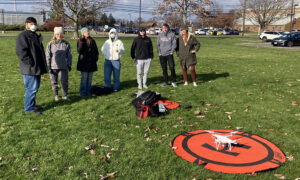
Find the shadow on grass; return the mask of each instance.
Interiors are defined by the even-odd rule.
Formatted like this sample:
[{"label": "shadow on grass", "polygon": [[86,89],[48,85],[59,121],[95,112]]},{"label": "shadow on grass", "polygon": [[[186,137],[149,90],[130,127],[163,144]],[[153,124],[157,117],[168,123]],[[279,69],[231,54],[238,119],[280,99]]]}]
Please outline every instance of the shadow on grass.
[{"label": "shadow on grass", "polygon": [[222,73],[210,72],[212,73],[205,74],[201,74],[197,75],[197,81],[201,81],[201,83],[204,83],[210,81],[215,80],[219,78],[225,78],[230,76],[230,74],[228,72]]},{"label": "shadow on grass", "polygon": [[[221,73],[210,72],[212,73],[204,74],[198,74],[197,77],[197,81],[201,83],[204,83],[210,81],[215,80],[219,78],[225,78],[230,76],[231,75],[227,72]],[[139,85],[137,85],[137,81],[135,78],[134,80],[130,80],[124,81],[120,83],[120,90],[124,90],[136,87]],[[159,84],[163,82],[163,77],[161,76],[157,76],[155,77],[151,77],[147,79],[147,83],[148,85],[155,84]],[[177,76],[177,84],[182,84],[184,83],[182,75],[178,73]],[[190,74],[188,76],[190,82],[191,80],[191,79]],[[171,78],[169,76],[169,84]]]},{"label": "shadow on grass", "polygon": [[[68,101],[61,99],[58,101],[54,101],[42,104],[39,106],[42,106],[43,110],[41,111],[46,111],[50,109],[54,109],[52,108],[66,105],[70,105],[77,102],[85,100],[94,99],[100,97],[98,96],[93,96],[81,97],[80,98],[79,93],[75,92],[72,92],[68,94],[68,96],[71,100],[72,101]],[[104,96],[108,95],[107,94],[103,94],[102,96],[101,94],[101,97]]]},{"label": "shadow on grass", "polygon": [[[80,95],[76,92],[72,92],[68,94],[71,100],[71,101],[60,100],[56,102],[56,101],[51,102],[40,105],[43,107],[43,111],[46,111],[55,107],[66,105],[69,105],[83,100],[94,99],[100,97],[98,96],[91,96],[83,98],[79,96]],[[219,73],[211,72],[213,73],[203,74],[198,74],[197,77],[197,81],[203,83],[221,78],[225,78],[230,76],[231,75],[227,72],[223,73]],[[137,83],[136,79],[132,80],[129,80],[121,82],[120,87],[120,91],[132,88],[137,87]],[[161,76],[158,76],[154,77],[148,78],[148,84],[159,84],[163,82],[163,77]],[[177,74],[177,83],[179,84],[183,84],[183,79],[181,75]],[[101,96],[106,96],[108,95],[104,94],[100,96],[103,97]],[[190,79],[190,74],[189,77]]]}]

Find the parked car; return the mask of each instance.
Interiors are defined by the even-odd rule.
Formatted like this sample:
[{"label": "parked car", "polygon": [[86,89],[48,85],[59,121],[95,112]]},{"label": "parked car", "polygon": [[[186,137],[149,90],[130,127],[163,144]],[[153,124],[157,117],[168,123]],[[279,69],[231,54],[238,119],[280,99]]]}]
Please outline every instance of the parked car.
[{"label": "parked car", "polygon": [[179,35],[180,31],[179,28],[172,28],[170,29],[175,35]]},{"label": "parked car", "polygon": [[282,34],[280,32],[274,31],[265,31],[260,35],[260,39],[265,42],[270,41],[271,41],[275,38],[277,38],[281,36]]},{"label": "parked car", "polygon": [[291,47],[295,45],[300,45],[300,32],[293,32],[291,33],[283,34],[283,35],[277,38],[274,38],[272,41],[272,45],[275,46],[286,46]]},{"label": "parked car", "polygon": [[127,28],[129,27],[125,28],[125,29],[124,33],[127,34],[133,34],[134,32],[132,28]]},{"label": "parked car", "polygon": [[195,35],[206,35],[206,33],[206,32],[208,32],[203,29],[198,29],[195,31]]},{"label": "parked car", "polygon": [[155,33],[158,34],[163,31],[162,30],[162,29],[158,27],[157,28],[153,28],[155,29]]}]

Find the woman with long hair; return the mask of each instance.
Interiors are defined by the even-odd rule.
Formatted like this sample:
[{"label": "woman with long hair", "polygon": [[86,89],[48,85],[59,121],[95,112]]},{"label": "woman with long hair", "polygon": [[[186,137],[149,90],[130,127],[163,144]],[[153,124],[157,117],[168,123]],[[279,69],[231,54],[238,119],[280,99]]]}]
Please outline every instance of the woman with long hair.
[{"label": "woman with long hair", "polygon": [[182,26],[181,27],[181,37],[178,38],[177,43],[177,56],[179,57],[182,69],[182,72],[185,86],[188,85],[188,81],[187,70],[189,67],[194,87],[197,87],[196,78],[195,66],[197,63],[196,53],[200,48],[200,44],[197,40],[192,34],[188,32],[188,27],[184,25]]},{"label": "woman with long hair", "polygon": [[81,72],[80,94],[81,97],[90,96],[91,94],[91,87],[93,75],[93,72],[97,71],[97,63],[99,55],[98,49],[95,41],[90,35],[89,31],[86,27],[81,29],[81,34],[80,38],[77,42],[77,50],[79,54],[78,58],[77,69],[77,70]]},{"label": "woman with long hair", "polygon": [[55,96],[54,97],[55,101],[59,101],[58,90],[58,78],[59,76],[62,87],[62,99],[69,101],[70,101],[69,97],[67,96],[68,92],[68,72],[71,71],[72,61],[72,56],[70,44],[65,40],[64,39],[63,32],[63,28],[61,27],[55,27],[54,30],[54,35],[51,41],[48,43],[46,51],[46,59],[50,77],[52,88],[53,91]]}]

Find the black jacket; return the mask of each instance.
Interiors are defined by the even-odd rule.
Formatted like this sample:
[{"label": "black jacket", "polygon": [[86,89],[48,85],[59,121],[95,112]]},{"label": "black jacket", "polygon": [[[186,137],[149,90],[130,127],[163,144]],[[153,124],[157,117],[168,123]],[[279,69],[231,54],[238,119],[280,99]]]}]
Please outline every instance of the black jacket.
[{"label": "black jacket", "polygon": [[19,59],[19,69],[20,74],[27,75],[40,75],[48,72],[47,65],[44,50],[44,48],[42,42],[42,36],[30,31],[26,30],[24,30],[17,36],[16,41],[16,53]]},{"label": "black jacket", "polygon": [[95,41],[91,37],[91,44],[89,45],[86,40],[86,39],[82,38],[84,39],[79,39],[77,42],[77,50],[79,54],[78,58],[77,69],[78,71],[85,72],[92,72],[97,71],[97,63],[99,55],[98,49]]},{"label": "black jacket", "polygon": [[152,42],[150,38],[146,36],[143,38],[139,34],[139,36],[135,38],[132,44],[131,49],[131,55],[132,59],[137,59],[142,60],[151,58],[152,60],[153,58],[153,49]]}]

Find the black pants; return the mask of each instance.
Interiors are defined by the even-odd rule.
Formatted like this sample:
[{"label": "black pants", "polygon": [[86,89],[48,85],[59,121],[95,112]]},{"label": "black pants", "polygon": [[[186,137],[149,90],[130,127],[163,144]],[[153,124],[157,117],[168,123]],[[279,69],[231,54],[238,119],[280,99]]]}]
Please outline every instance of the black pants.
[{"label": "black pants", "polygon": [[166,56],[159,56],[161,65],[163,72],[164,80],[167,84],[168,82],[168,76],[167,63],[169,66],[169,70],[170,68],[171,74],[172,82],[176,82],[176,80],[175,65],[173,55],[170,55]]}]

